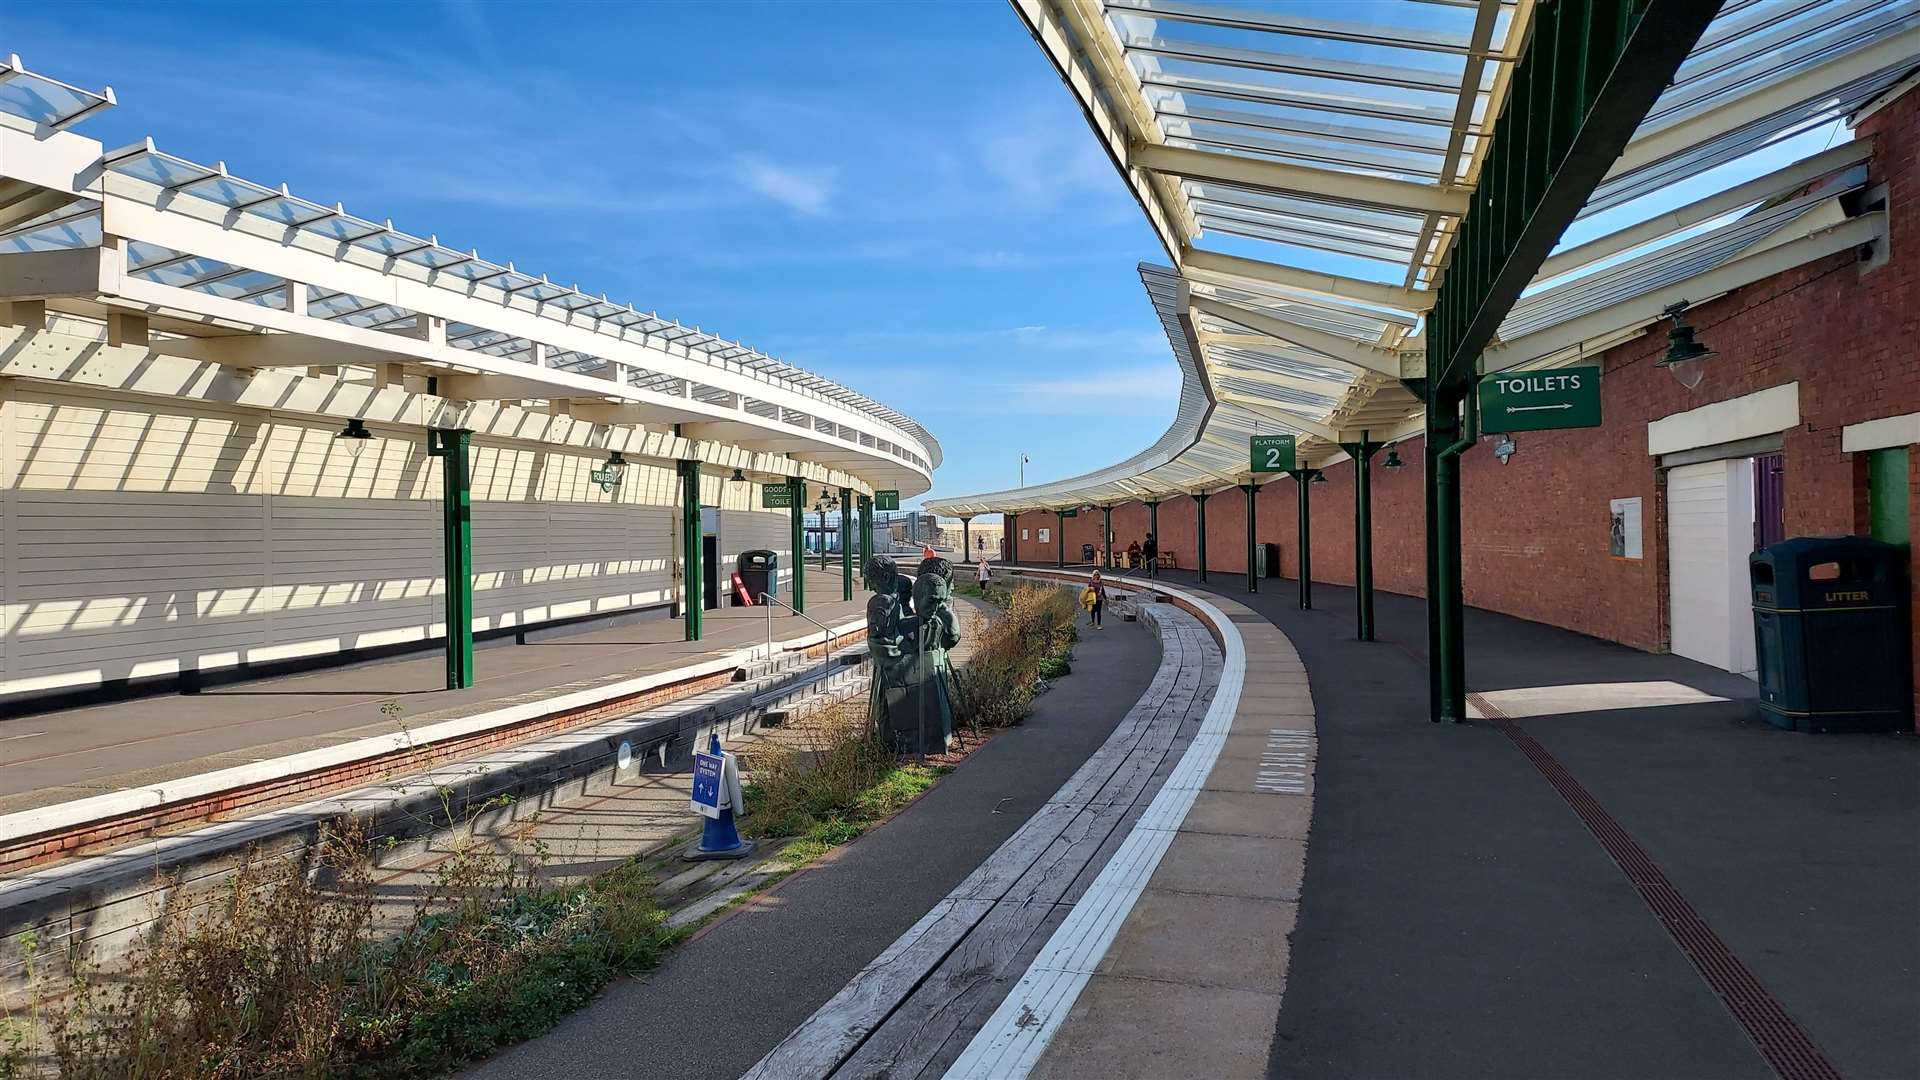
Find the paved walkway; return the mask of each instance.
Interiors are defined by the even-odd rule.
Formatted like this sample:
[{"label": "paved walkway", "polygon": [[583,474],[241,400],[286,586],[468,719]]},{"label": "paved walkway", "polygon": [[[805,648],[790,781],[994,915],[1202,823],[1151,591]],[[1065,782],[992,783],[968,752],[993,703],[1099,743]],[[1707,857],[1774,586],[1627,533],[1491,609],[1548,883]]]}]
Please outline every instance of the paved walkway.
[{"label": "paved walkway", "polygon": [[[196,693],[160,695],[10,719],[0,724],[0,813],[10,813],[391,733],[399,723],[410,728],[693,664],[766,642],[767,609],[725,607],[705,612],[703,641],[685,642],[681,620],[663,618],[572,634],[544,633],[523,644],[484,644],[476,653],[477,682],[468,690],[444,690],[445,666],[440,652],[213,688]],[[809,616],[831,627],[864,616],[865,596],[842,602],[839,573],[808,570]],[[801,637],[812,625],[777,608],[774,631],[781,640]]]},{"label": "paved walkway", "polygon": [[[1790,1078],[1833,1076],[1878,1079],[1920,1076],[1920,743],[1910,736],[1817,736],[1776,731],[1755,717],[1751,682],[1674,656],[1658,656],[1483,611],[1467,612],[1468,683],[1485,720],[1443,728],[1426,723],[1423,601],[1380,594],[1378,643],[1354,641],[1352,590],[1315,584],[1316,611],[1299,611],[1293,583],[1268,579],[1249,597],[1241,575],[1219,575],[1206,587],[1260,611],[1295,644],[1309,676],[1319,732],[1311,845],[1282,1008],[1267,1062],[1271,1077]],[[1223,972],[1239,972],[1242,952],[1229,923],[1206,953]],[[1178,998],[1149,994],[1134,1012],[1137,1027],[1157,1009],[1175,1021]],[[1227,1011],[1211,1022],[1222,1037],[1238,1037],[1246,1017]],[[1149,1075],[1153,1072],[1053,1070],[1051,1076]],[[1191,572],[1170,572],[1167,582],[1193,586]]]},{"label": "paved walkway", "polygon": [[1040,699],[1030,720],[993,738],[923,797],[897,816],[671,953],[662,968],[644,978],[622,981],[549,1035],[508,1050],[475,1071],[480,1077],[580,1080],[734,1080],[808,1018],[1031,819],[1108,736],[1154,678],[1158,657],[1157,637],[1115,620],[1106,631],[1084,634],[1075,652],[1073,673]]}]

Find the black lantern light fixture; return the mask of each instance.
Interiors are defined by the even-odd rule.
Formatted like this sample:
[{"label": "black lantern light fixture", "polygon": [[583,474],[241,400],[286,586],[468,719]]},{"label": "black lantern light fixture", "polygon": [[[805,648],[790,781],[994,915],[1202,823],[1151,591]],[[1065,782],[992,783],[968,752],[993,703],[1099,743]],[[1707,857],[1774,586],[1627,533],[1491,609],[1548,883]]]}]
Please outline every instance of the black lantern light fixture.
[{"label": "black lantern light fixture", "polygon": [[344,447],[351,456],[357,458],[364,449],[367,443],[373,437],[360,418],[350,418],[345,427],[334,436],[338,440],[345,440]]},{"label": "black lantern light fixture", "polygon": [[729,482],[736,482],[740,483],[747,482],[747,478],[744,473],[740,468],[736,468],[729,478]]},{"label": "black lantern light fixture", "polygon": [[1404,467],[1404,463],[1398,454],[1397,447],[1389,447],[1387,457],[1382,464],[1382,467],[1388,469],[1398,469]]},{"label": "black lantern light fixture", "polygon": [[1683,300],[1664,309],[1663,314],[1672,319],[1667,350],[1662,359],[1656,362],[1656,366],[1666,368],[1678,382],[1690,391],[1698,387],[1703,378],[1705,361],[1716,355],[1716,351],[1695,340],[1695,330],[1683,318],[1689,304]]},{"label": "black lantern light fixture", "polygon": [[1319,469],[1313,469],[1310,474],[1309,478],[1309,482],[1316,484],[1325,483],[1327,479],[1323,471]]}]

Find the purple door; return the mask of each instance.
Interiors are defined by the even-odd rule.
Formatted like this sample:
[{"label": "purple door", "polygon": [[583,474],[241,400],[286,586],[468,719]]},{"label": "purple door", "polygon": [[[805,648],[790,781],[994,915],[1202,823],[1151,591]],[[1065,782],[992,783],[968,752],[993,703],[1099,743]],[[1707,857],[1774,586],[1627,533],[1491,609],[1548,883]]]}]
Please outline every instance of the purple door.
[{"label": "purple door", "polygon": [[1783,519],[1784,503],[1784,469],[1783,454],[1777,452],[1754,457],[1755,512],[1754,517],[1754,546],[1756,550],[1785,539]]}]

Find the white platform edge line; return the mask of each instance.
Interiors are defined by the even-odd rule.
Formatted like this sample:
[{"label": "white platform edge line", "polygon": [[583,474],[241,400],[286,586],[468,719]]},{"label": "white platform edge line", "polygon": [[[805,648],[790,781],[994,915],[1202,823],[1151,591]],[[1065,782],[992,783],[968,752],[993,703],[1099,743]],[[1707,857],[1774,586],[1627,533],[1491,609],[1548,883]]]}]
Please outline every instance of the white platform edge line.
[{"label": "white platform edge line", "polygon": [[1029,969],[945,1074],[947,1080],[1019,1080],[1029,1074],[1067,1017],[1095,967],[1102,960],[1196,798],[1197,782],[1212,771],[1237,711],[1246,672],[1246,653],[1236,625],[1209,602],[1182,589],[1155,585],[1149,590],[1177,596],[1207,614],[1221,634],[1224,658],[1221,680],[1199,731],[1145,813],[1075,907],[1030,964]]}]

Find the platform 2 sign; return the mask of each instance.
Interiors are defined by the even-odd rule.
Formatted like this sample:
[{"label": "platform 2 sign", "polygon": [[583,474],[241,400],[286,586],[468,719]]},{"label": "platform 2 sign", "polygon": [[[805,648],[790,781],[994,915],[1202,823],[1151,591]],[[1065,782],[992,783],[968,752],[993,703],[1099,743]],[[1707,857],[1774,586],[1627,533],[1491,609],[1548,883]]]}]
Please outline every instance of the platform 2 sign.
[{"label": "platform 2 sign", "polygon": [[900,509],[900,496],[897,488],[887,490],[876,490],[874,494],[874,509],[884,511],[896,511]]},{"label": "platform 2 sign", "polygon": [[761,484],[761,508],[766,509],[786,509],[793,507],[793,489],[788,483]]},{"label": "platform 2 sign", "polygon": [[1480,428],[1483,434],[1569,428],[1597,427],[1601,425],[1600,370],[1597,366],[1506,372],[1483,377],[1479,383]]},{"label": "platform 2 sign", "polygon": [[1250,437],[1251,471],[1256,473],[1271,472],[1286,472],[1295,470],[1295,436],[1291,434],[1255,435]]}]

